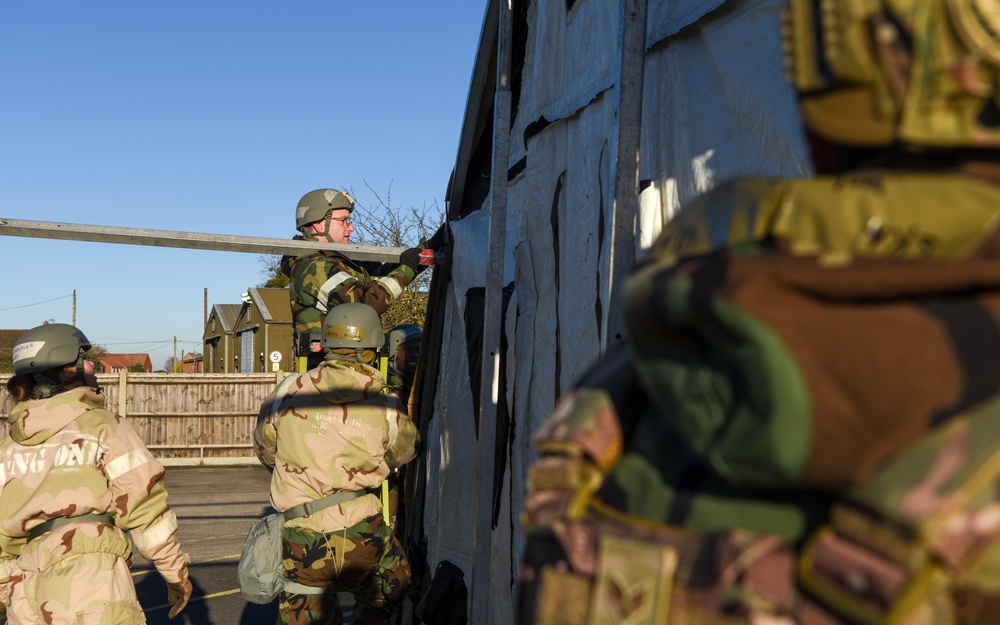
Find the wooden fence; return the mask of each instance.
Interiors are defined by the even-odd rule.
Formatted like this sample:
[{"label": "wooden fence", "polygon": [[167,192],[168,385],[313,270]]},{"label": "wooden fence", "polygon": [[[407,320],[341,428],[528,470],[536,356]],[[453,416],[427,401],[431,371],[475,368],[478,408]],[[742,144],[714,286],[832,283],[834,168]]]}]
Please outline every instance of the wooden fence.
[{"label": "wooden fence", "polygon": [[[195,374],[131,373],[123,372],[119,374],[98,374],[98,380],[107,398],[105,407],[128,418],[150,450],[165,465],[224,465],[257,464],[252,448],[252,435],[260,405],[267,394],[271,392],[284,373],[250,374]],[[0,434],[7,435],[7,417],[14,404],[6,390],[6,383],[11,374],[0,374]]]}]

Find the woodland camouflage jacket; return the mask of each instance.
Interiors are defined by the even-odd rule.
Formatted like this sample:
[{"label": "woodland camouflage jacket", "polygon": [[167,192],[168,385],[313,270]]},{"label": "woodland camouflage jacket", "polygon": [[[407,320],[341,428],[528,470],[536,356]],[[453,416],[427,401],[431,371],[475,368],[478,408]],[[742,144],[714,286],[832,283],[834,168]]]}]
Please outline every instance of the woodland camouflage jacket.
[{"label": "woodland camouflage jacket", "polygon": [[[398,399],[382,392],[386,382],[379,371],[362,363],[328,360],[308,372],[286,378],[263,402],[254,434],[255,451],[263,464],[272,469],[271,498],[275,509],[282,511],[336,492],[376,489],[389,474],[390,469],[401,466],[415,457],[419,434]],[[326,509],[315,514],[290,521],[288,525],[323,531],[346,528],[382,511],[378,496],[371,494]]]},{"label": "woodland camouflage jacket", "polygon": [[399,297],[403,290],[415,277],[414,270],[406,265],[399,265],[380,278],[372,276],[361,266],[334,252],[323,251],[312,254],[293,258],[285,257],[283,262],[288,274],[295,333],[320,332],[325,314],[331,306],[343,303],[365,303],[381,314],[386,311],[393,300]]}]

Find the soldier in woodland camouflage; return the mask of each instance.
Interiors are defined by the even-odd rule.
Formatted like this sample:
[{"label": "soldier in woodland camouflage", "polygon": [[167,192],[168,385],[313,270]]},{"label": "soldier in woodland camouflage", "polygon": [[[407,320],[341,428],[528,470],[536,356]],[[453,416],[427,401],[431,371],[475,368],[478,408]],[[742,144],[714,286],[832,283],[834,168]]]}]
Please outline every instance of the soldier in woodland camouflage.
[{"label": "soldier in woodland camouflage", "polygon": [[171,619],[185,607],[193,589],[188,577],[188,556],[180,550],[175,513],[168,507],[163,480],[164,471],[126,420],[103,409],[105,399],[97,384],[92,363],[84,355],[92,345],[78,328],[64,324],[48,324],[28,331],[19,338],[13,351],[14,375],[7,387],[17,402],[10,415],[10,434],[0,442],[0,594],[10,624],[63,624],[138,625],[146,622],[129,572],[133,543],[142,556],[152,561],[167,583]]},{"label": "soldier in woodland camouflage", "polygon": [[920,625],[1000,622],[1000,218],[1000,16],[996,3],[976,0],[875,0],[863,2],[792,0],[784,35],[819,176],[809,180],[740,179],[720,185],[680,210],[625,285],[628,343],[608,351],[559,402],[534,439],[541,457],[532,468],[522,521],[528,536],[519,595],[520,624],[686,623],[851,624],[902,623]]},{"label": "soldier in woodland camouflage", "polygon": [[322,340],[328,356],[319,366],[307,372],[286,378],[263,403],[254,435],[255,450],[262,463],[273,471],[270,497],[276,510],[283,511],[336,494],[349,494],[350,499],[285,522],[283,536],[285,590],[280,595],[279,622],[288,625],[340,622],[341,614],[336,591],[349,591],[355,596],[354,624],[391,623],[408,591],[410,569],[401,546],[384,523],[378,489],[391,470],[415,458],[419,434],[396,397],[382,393],[386,381],[373,364],[385,339],[377,313],[366,304],[341,304],[326,314]]},{"label": "soldier in woodland camouflage", "polygon": [[[401,253],[399,265],[378,276],[373,276],[361,265],[336,252],[324,251],[292,258],[283,258],[282,269],[289,277],[294,328],[295,335],[320,332],[324,316],[328,310],[341,303],[361,303],[369,305],[380,314],[386,311],[390,305],[426,266],[420,264],[420,248],[411,248]],[[296,227],[301,234],[298,238],[344,244],[350,243],[350,236],[354,229],[351,218],[355,202],[347,192],[331,189],[318,189],[305,194],[299,201],[296,213]],[[322,352],[310,363],[310,368],[322,360]]]}]

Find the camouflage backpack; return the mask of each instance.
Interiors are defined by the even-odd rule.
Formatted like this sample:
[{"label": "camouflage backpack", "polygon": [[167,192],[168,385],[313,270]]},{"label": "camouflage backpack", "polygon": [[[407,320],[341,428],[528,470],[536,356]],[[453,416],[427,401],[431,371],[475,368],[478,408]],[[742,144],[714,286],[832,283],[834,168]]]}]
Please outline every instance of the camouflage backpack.
[{"label": "camouflage backpack", "polygon": [[718,187],[673,220],[628,284],[630,345],[607,354],[559,404],[535,439],[541,456],[533,468],[523,521],[528,537],[519,606],[521,623],[1000,623],[1000,304],[1000,188],[959,176],[873,177],[795,181],[747,180]]}]

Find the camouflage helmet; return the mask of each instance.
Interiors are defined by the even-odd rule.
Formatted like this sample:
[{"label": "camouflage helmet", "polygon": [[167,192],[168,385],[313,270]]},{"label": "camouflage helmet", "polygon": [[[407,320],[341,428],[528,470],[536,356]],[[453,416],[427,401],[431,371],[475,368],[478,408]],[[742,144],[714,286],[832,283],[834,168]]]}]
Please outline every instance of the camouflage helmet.
[{"label": "camouflage helmet", "polygon": [[791,0],[783,31],[791,79],[800,93],[804,122],[816,135],[831,142],[856,146],[886,146],[897,142],[905,146],[999,148],[1000,144],[1000,17],[993,0],[870,0],[862,3],[831,0]]},{"label": "camouflage helmet", "polygon": [[346,303],[335,306],[326,314],[323,325],[323,334],[321,340],[321,346],[325,349],[350,348],[378,350],[384,345],[385,337],[379,315],[372,307],[361,303]]},{"label": "camouflage helmet", "polygon": [[91,343],[79,329],[69,324],[54,323],[39,326],[25,332],[16,340],[12,353],[12,357],[15,374],[20,375],[39,373],[58,367],[77,363],[82,354],[91,348]]},{"label": "camouflage helmet", "polygon": [[311,191],[307,193],[299,200],[296,211],[296,228],[300,231],[311,223],[322,220],[331,210],[344,209],[353,212],[355,201],[347,192],[334,189],[325,188]]}]

